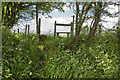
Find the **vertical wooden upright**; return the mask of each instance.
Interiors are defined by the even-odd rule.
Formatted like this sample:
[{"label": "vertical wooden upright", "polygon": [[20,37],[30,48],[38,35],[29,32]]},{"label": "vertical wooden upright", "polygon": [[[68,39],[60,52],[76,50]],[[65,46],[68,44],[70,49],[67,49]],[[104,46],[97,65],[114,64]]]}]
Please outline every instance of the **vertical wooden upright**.
[{"label": "vertical wooden upright", "polygon": [[29,35],[29,31],[30,25],[28,25],[28,33]]},{"label": "vertical wooden upright", "polygon": [[67,33],[67,37],[69,37],[69,33]]},{"label": "vertical wooden upright", "polygon": [[18,28],[18,32],[19,34],[19,30]]},{"label": "vertical wooden upright", "polygon": [[38,4],[36,4],[36,34],[38,34]]},{"label": "vertical wooden upright", "polygon": [[27,33],[27,24],[25,27],[25,36]]},{"label": "vertical wooden upright", "polygon": [[54,29],[54,36],[56,36],[56,22],[55,20]]},{"label": "vertical wooden upright", "polygon": [[72,31],[74,35],[74,18],[75,16],[73,14],[73,27],[72,25],[73,29]]},{"label": "vertical wooden upright", "polygon": [[57,33],[57,36],[59,36],[59,33]]},{"label": "vertical wooden upright", "polygon": [[38,33],[40,36],[41,26],[41,18],[39,18],[39,24],[38,29]]},{"label": "vertical wooden upright", "polygon": [[72,18],[73,16],[73,22],[71,22],[71,36],[73,36],[74,32],[74,18],[75,16],[73,14]]},{"label": "vertical wooden upright", "polygon": [[71,22],[71,36],[73,36],[73,22]]}]

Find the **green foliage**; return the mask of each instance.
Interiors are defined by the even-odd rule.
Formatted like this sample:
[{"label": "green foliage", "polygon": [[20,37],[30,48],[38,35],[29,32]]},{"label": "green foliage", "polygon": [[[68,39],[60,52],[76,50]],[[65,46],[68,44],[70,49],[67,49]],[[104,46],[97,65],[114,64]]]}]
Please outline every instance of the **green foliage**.
[{"label": "green foliage", "polygon": [[3,70],[2,74],[3,76],[3,80],[5,80],[7,78],[24,78],[37,77],[39,76],[38,73],[42,72],[40,71],[42,67],[43,63],[41,62],[45,61],[45,57],[41,50],[42,49],[39,49],[40,44],[39,43],[39,42],[34,39],[35,37],[35,35],[29,35],[25,36],[24,34],[14,34],[9,31],[8,29],[6,32],[4,28],[2,31],[2,45],[3,43],[2,48],[2,61],[3,65],[2,63]]},{"label": "green foliage", "polygon": [[3,2],[2,5],[2,24],[7,27],[11,28],[15,25],[13,24],[17,24],[20,18],[21,19],[22,19],[26,21],[33,19],[36,14],[35,13],[36,10],[35,9],[36,6],[34,5],[38,4],[39,13],[41,13],[43,15],[48,15],[48,17],[51,17],[47,14],[49,13],[55,9],[58,9],[60,11],[64,11],[63,8],[63,6],[66,4],[62,2],[36,2],[38,3],[34,2]]},{"label": "green foliage", "polygon": [[[19,18],[20,19],[24,17],[25,16],[21,15],[21,12],[26,11],[27,11],[27,7],[28,6],[24,5],[28,3],[20,2],[3,2],[2,5],[2,23],[3,25],[8,27],[9,25],[9,28],[13,27],[14,24],[17,24]],[[31,12],[30,10],[29,14]],[[29,15],[29,17],[30,17],[30,16]]]},{"label": "green foliage", "polygon": [[19,34],[11,33],[10,30],[6,30],[3,26],[2,31],[2,63],[3,71],[2,76],[3,74],[3,80],[7,79],[8,78],[14,79],[15,78],[61,78],[69,78],[67,79],[76,78],[117,78],[118,76],[118,67],[119,69],[118,62],[118,48],[117,39],[114,33],[103,33],[105,34],[100,36],[96,35],[92,44],[88,47],[87,44],[87,40],[88,36],[85,34],[81,34],[77,47],[79,47],[77,49],[69,50],[70,49],[64,50],[65,45],[72,41],[74,39],[71,37],[68,38],[60,37],[47,36],[45,40],[41,40],[39,41],[35,38],[37,38],[35,34],[30,34],[25,36],[23,33]]},{"label": "green foliage", "polygon": [[107,33],[104,37],[103,35],[102,38],[98,38],[96,35],[96,42],[95,42],[89,47],[87,47],[85,43],[81,43],[81,45],[77,51],[75,55],[75,53],[72,52],[74,51],[69,50],[58,52],[58,54],[56,55],[51,56],[47,62],[47,64],[45,66],[44,71],[43,73],[45,78],[117,78],[118,76],[118,67],[119,69],[117,62],[118,64],[118,59],[117,55],[118,53],[118,49],[115,47],[118,47],[115,36],[114,36],[110,34],[108,36]]}]

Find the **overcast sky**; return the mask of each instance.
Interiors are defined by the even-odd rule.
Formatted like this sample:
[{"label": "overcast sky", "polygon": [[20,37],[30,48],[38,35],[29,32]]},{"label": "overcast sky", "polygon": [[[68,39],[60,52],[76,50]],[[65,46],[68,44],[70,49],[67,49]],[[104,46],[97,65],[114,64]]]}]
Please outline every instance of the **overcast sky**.
[{"label": "overcast sky", "polygon": [[[54,30],[54,22],[57,21],[57,23],[64,23],[68,24],[72,22],[73,20],[72,16],[75,15],[73,11],[73,9],[69,9],[69,8],[65,6],[64,8],[65,12],[60,12],[57,10],[56,9],[49,14],[50,16],[51,14],[52,18],[46,18],[40,14],[39,15],[40,19],[41,17],[41,34],[53,34]],[[36,19],[33,19],[33,20],[26,22],[21,22],[24,23],[19,26],[20,32],[24,32],[25,28],[24,30],[26,24],[30,24],[30,33],[36,33]],[[107,16],[102,16],[102,19],[105,18],[103,19],[110,22],[104,23],[102,23],[104,27],[108,28],[112,28],[118,21],[118,17],[114,18],[106,17]],[[114,13],[118,11],[118,7],[113,5],[112,5],[107,8],[109,12]],[[64,31],[68,32],[67,31],[69,32],[70,31],[70,27],[66,27],[65,25],[65,27],[61,26],[58,26],[57,29],[58,32],[62,31],[66,32]],[[89,20],[88,22],[84,23],[84,25],[89,24],[90,24]],[[17,29],[18,27],[16,24],[13,29]]]}]

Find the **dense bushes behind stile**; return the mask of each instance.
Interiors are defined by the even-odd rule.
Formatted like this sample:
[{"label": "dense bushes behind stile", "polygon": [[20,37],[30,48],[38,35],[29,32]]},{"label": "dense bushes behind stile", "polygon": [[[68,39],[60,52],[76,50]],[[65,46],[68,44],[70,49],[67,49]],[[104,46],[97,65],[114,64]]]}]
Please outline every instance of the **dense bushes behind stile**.
[{"label": "dense bushes behind stile", "polygon": [[40,73],[42,63],[41,62],[45,60],[45,58],[40,48],[38,47],[40,46],[38,42],[34,39],[35,37],[35,35],[29,35],[25,36],[24,34],[14,34],[9,31],[10,30],[6,31],[4,27],[2,30],[2,63],[3,63],[2,65],[3,69],[2,73],[3,77],[3,80],[5,80],[5,78],[30,78],[31,76],[34,77],[39,76],[38,73]]}]

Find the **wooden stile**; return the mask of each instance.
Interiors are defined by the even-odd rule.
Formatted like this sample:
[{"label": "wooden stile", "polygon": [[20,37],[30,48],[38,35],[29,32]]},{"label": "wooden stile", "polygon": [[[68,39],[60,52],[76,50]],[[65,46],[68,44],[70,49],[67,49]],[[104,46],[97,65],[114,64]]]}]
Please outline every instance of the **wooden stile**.
[{"label": "wooden stile", "polygon": [[[71,36],[73,36],[74,26],[74,14],[73,17],[73,22],[72,22],[69,24],[64,24],[56,23],[56,22],[55,20],[54,29],[54,36],[56,36],[56,33],[58,34],[57,35],[58,37],[60,33],[66,33],[68,38],[69,34],[71,34]],[[70,26],[71,27],[71,31],[69,32],[57,32],[56,31],[56,26]]]}]

